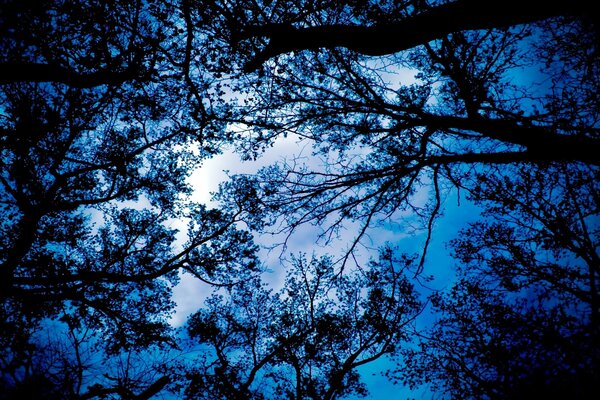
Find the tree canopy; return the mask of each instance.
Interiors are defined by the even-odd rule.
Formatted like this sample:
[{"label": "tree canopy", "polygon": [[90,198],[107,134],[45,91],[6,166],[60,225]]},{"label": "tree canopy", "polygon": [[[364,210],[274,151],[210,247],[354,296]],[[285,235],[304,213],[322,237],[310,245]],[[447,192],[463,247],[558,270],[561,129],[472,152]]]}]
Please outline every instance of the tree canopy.
[{"label": "tree canopy", "polygon": [[[449,398],[530,398],[532,393],[570,393],[586,399],[595,393],[599,376],[599,304],[600,23],[588,2],[438,0],[374,1],[160,0],[65,2],[9,0],[0,9],[0,330],[0,399],[35,397],[64,399],[239,398],[335,399],[367,395],[359,368],[386,359],[386,379],[413,389],[422,386]],[[299,156],[223,182],[211,205],[195,203],[190,176],[208,159],[232,148],[245,160],[257,159],[283,136],[301,140],[313,150],[308,160]],[[482,212],[449,243],[453,262],[439,266],[429,264],[428,249],[440,229],[449,198],[464,196]],[[306,224],[316,226],[315,248],[325,245],[326,256],[285,255],[278,265],[265,265],[255,238],[270,237],[272,247],[289,244]],[[183,327],[171,327],[173,287],[183,278],[201,281],[208,299]],[[377,229],[392,223],[422,241],[417,254],[377,238]],[[455,271],[456,278],[437,289],[429,288],[427,275],[441,269]],[[281,282],[268,284],[272,268],[287,273]],[[347,241],[343,248],[326,247],[339,237]]]}]

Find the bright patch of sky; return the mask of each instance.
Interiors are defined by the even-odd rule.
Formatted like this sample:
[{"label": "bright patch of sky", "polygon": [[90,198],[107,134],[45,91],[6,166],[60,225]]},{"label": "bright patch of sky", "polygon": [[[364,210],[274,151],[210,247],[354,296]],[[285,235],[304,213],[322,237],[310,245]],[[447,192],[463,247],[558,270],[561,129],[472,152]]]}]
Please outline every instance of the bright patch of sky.
[{"label": "bright patch of sky", "polygon": [[[227,180],[229,175],[255,173],[262,167],[291,160],[301,160],[316,169],[324,162],[312,154],[312,149],[307,141],[300,141],[293,135],[279,138],[257,161],[242,161],[232,148],[204,162],[201,167],[191,174],[189,181],[194,189],[192,200],[213,207],[219,206],[211,196],[218,190],[219,184]],[[463,198],[459,201],[456,191],[447,195],[442,206],[443,213],[436,223],[428,251],[423,275],[433,275],[434,280],[416,289],[427,295],[432,290],[443,290],[453,282],[453,262],[446,247],[447,242],[456,237],[458,231],[478,217],[478,210]],[[316,239],[323,229],[310,225],[302,225],[287,242],[284,255],[280,246],[270,251],[266,249],[279,238],[271,236],[255,236],[256,242],[266,247],[260,254],[261,260],[268,269],[264,279],[276,290],[280,289],[285,276],[285,256],[301,252],[308,255],[341,254],[359,230],[358,223],[348,223],[337,238],[323,246]],[[369,258],[377,257],[377,249],[387,243],[398,247],[403,252],[419,255],[422,251],[426,233],[422,230],[412,230],[407,223],[410,216],[398,213],[369,230],[358,250],[358,263],[366,263]],[[431,393],[425,389],[415,392],[391,383],[381,372],[399,366],[384,358],[359,368],[362,377],[373,398],[431,398]],[[171,321],[173,326],[182,326],[190,315],[202,306],[211,289],[191,276],[183,274],[180,282],[174,289],[173,299],[177,305]],[[393,71],[375,64],[379,59],[368,63],[370,67],[382,71],[381,77],[393,91],[400,86],[418,83],[415,78],[416,70],[401,68]],[[415,194],[412,203],[423,205],[430,197],[430,185],[425,185],[423,189]],[[425,311],[418,322],[420,326],[428,325],[433,317]]]},{"label": "bright patch of sky", "polygon": [[[194,189],[193,200],[214,207],[219,206],[212,200],[212,193],[216,192],[220,183],[228,180],[228,174],[245,173],[253,173],[262,167],[303,155],[306,161],[316,163],[306,142],[300,142],[292,136],[278,139],[257,161],[241,161],[232,149],[204,162],[202,167],[192,173],[190,182]],[[463,198],[458,202],[457,192],[453,192],[445,200],[442,217],[438,219],[429,249],[424,274],[436,277],[433,281],[418,289],[426,294],[431,289],[442,290],[453,281],[453,260],[449,257],[446,244],[450,239],[454,238],[459,230],[478,215],[477,209]],[[364,246],[359,252],[363,257],[362,262],[377,255],[376,249],[386,243],[397,245],[401,251],[417,254],[421,252],[424,241],[424,233],[407,232],[404,226],[392,219],[370,230]],[[360,372],[365,383],[373,398],[431,398],[431,394],[426,388],[415,392],[391,383],[381,372],[387,369],[397,367],[389,360],[384,358],[360,368]],[[176,312],[171,320],[172,326],[182,326],[190,315],[201,308],[211,289],[191,276],[183,274],[180,282],[174,289],[173,300],[177,303]],[[338,253],[345,248],[357,232],[349,223],[338,239],[324,247],[315,245],[315,238],[321,232],[318,227],[307,225],[301,227],[288,243],[286,254],[295,254],[299,252],[318,255],[330,253]],[[260,259],[270,269],[265,278],[276,290],[280,288],[285,276],[285,263],[280,262],[282,256],[280,248],[272,251],[262,250]],[[416,194],[414,201],[424,203],[429,196],[426,189]],[[431,322],[432,316],[425,311],[418,323],[425,326]],[[265,246],[270,245],[273,238],[256,236],[257,242]]]},{"label": "bright patch of sky", "polygon": [[[209,207],[219,207],[213,199],[213,194],[219,189],[219,184],[228,180],[229,175],[255,173],[260,168],[281,161],[285,158],[295,156],[303,151],[303,145],[289,135],[287,138],[281,137],[256,161],[242,161],[233,149],[226,149],[223,153],[205,161],[202,166],[191,174],[189,181],[194,190],[191,200],[198,203],[205,204]],[[199,309],[210,292],[209,287],[188,274],[182,274],[180,283],[174,288],[173,299],[177,305],[171,321],[172,326],[182,326],[190,315]],[[264,251],[261,255],[262,260],[267,266],[275,262],[274,254]],[[295,239],[295,247],[306,248],[311,244],[303,242],[302,235]],[[280,274],[271,277],[271,281],[280,281]],[[184,225],[175,223],[181,232],[185,232]],[[261,243],[261,238],[257,238],[257,242]]]}]

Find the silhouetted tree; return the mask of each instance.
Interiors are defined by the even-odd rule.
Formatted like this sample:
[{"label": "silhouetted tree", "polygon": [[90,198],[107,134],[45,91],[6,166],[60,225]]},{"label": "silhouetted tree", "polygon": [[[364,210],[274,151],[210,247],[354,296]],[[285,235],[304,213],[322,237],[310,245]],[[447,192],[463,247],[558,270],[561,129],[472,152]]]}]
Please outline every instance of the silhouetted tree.
[{"label": "silhouetted tree", "polygon": [[439,317],[432,329],[422,334],[420,349],[405,353],[406,366],[397,370],[407,384],[431,383],[435,389],[449,394],[451,398],[504,398],[525,399],[534,396],[592,398],[598,389],[599,365],[598,284],[600,280],[600,260],[598,253],[600,235],[598,174],[580,166],[558,165],[543,171],[531,167],[515,172],[512,177],[497,178],[493,175],[479,175],[480,186],[473,194],[474,200],[484,206],[486,219],[472,224],[453,243],[456,259],[460,261],[459,280],[450,290],[433,295],[432,302]]},{"label": "silhouetted tree", "polygon": [[[7,397],[86,398],[148,398],[168,387],[199,398],[333,398],[366,393],[355,368],[388,354],[397,355],[421,306],[402,271],[420,275],[436,221],[451,190],[465,191],[487,211],[483,220],[467,229],[454,244],[456,258],[466,266],[452,291],[431,297],[440,319],[423,337],[419,351],[403,353],[412,369],[390,375],[413,385],[427,381],[456,397],[520,397],[534,390],[553,391],[577,389],[583,397],[597,377],[598,297],[598,195],[599,23],[587,2],[576,0],[565,3],[452,1],[210,1],[178,0],[62,2],[4,1],[0,17],[0,352],[1,389]],[[344,250],[344,264],[371,227],[385,219],[413,223],[428,230],[420,260],[397,258],[388,250],[365,271],[340,271],[333,259],[295,260],[281,292],[268,291],[254,274],[260,270],[251,234],[241,228],[291,235],[303,223],[319,224],[325,244],[350,221],[356,224],[355,236]],[[221,188],[219,210],[190,202],[187,177],[202,161],[232,143],[244,158],[255,158],[278,137],[290,134],[309,140],[320,162],[307,166],[298,158],[264,169],[254,176],[235,176]],[[221,291],[190,319],[189,334],[202,345],[200,365],[154,366],[137,375],[138,362],[86,376],[97,359],[114,366],[126,359],[142,361],[177,345],[167,318],[173,310],[170,291],[184,271]],[[46,346],[42,336],[58,320],[67,335],[63,345]],[[187,242],[172,226],[185,219]],[[81,360],[82,350],[89,350],[94,363]]]},{"label": "silhouetted tree", "polygon": [[[209,60],[197,57],[204,46],[197,36],[195,17],[185,2],[35,2],[3,1],[0,20],[0,113],[0,288],[3,349],[0,368],[3,378],[10,375],[15,393],[33,388],[32,380],[40,379],[39,390],[55,390],[58,380],[41,362],[49,357],[37,343],[41,332],[53,330],[48,321],[68,319],[93,332],[99,358],[142,350],[155,343],[174,345],[168,318],[174,310],[170,292],[184,270],[209,283],[228,285],[254,271],[257,266],[251,235],[236,228],[237,212],[227,213],[191,203],[188,176],[207,157],[218,152],[227,138],[220,134],[222,127],[213,117],[220,101],[209,102],[209,91],[219,87],[211,83]],[[132,398],[126,389],[139,396],[145,389],[124,384],[104,385],[93,397],[112,396]],[[69,397],[86,397],[82,385],[69,387]],[[171,227],[176,222],[186,230],[187,240]],[[58,397],[66,397],[62,388]]]},{"label": "silhouetted tree", "polygon": [[395,256],[389,248],[364,271],[342,276],[336,274],[332,260],[326,257],[317,259],[294,258],[283,287],[276,294],[257,280],[233,287],[228,293],[215,295],[208,300],[206,307],[190,318],[188,329],[192,338],[198,340],[201,348],[209,347],[197,365],[186,394],[191,398],[224,399],[249,398],[330,399],[367,395],[356,368],[399,351],[412,332],[412,323],[422,308],[411,285],[405,275],[412,266],[413,259]]},{"label": "silhouetted tree", "polygon": [[161,346],[146,346],[139,350],[132,350],[111,354],[102,352],[103,342],[102,333],[86,326],[74,318],[63,318],[62,321],[44,321],[43,329],[33,325],[34,331],[22,336],[20,344],[12,337],[13,343],[4,342],[0,356],[2,367],[0,398],[5,399],[37,398],[52,399],[148,399],[164,389],[172,381],[166,373],[167,366],[176,355],[174,350]]},{"label": "silhouetted tree", "polygon": [[[239,90],[248,93],[230,118],[241,128],[247,149],[259,149],[282,135],[293,134],[311,141],[320,160],[308,166],[296,159],[236,183],[242,188],[255,187],[253,205],[259,201],[271,219],[283,222],[280,231],[291,232],[304,222],[322,226],[326,240],[348,219],[359,223],[358,238],[380,219],[396,219],[401,212],[421,215],[424,227],[432,227],[448,187],[467,187],[470,174],[485,165],[565,163],[583,163],[596,169],[600,152],[597,121],[598,97],[598,39],[596,22],[585,15],[585,6],[580,2],[546,7],[539,2],[493,11],[474,1],[435,3],[406,1],[402,2],[302,3],[302,8],[283,2],[272,3],[254,22],[232,14],[222,25],[225,32],[235,19],[243,32],[241,37],[228,38],[249,55],[250,63],[277,55],[260,68],[257,74],[248,75]],[[425,204],[415,200],[414,194],[429,187],[430,201]],[[475,11],[467,18],[442,18],[464,9]],[[444,24],[416,24],[433,17],[445,20]],[[409,29],[411,35],[393,35],[387,31]],[[271,40],[262,48],[261,36]],[[348,41],[360,40],[359,49]],[[386,54],[376,58],[363,54]]]},{"label": "silhouetted tree", "polygon": [[352,1],[347,3],[306,1],[301,7],[297,3],[285,13],[273,13],[280,19],[275,21],[257,21],[233,35],[233,39],[240,40],[261,37],[269,39],[267,45],[253,56],[246,65],[247,70],[252,71],[271,58],[287,53],[313,49],[343,47],[365,55],[378,56],[400,52],[458,32],[477,30],[504,29],[523,24],[529,24],[557,17],[587,17],[591,12],[590,6],[583,1],[550,4],[538,0],[523,2],[511,1],[483,4],[475,0],[435,1],[410,1],[386,2]]}]

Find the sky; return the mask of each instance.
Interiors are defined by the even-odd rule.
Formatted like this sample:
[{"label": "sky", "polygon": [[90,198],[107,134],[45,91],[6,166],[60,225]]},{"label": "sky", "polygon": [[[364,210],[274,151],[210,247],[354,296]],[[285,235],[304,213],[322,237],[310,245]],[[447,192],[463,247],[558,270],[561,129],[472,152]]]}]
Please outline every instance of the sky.
[{"label": "sky", "polygon": [[[288,158],[305,155],[309,163],[317,163],[312,157],[310,145],[291,135],[285,138],[281,137],[256,161],[241,161],[233,149],[224,149],[223,153],[205,161],[201,167],[192,173],[190,182],[194,189],[192,200],[202,204],[217,207],[210,194],[217,191],[219,184],[227,180],[228,174],[245,173],[254,173],[260,168]],[[454,282],[453,268],[455,261],[449,255],[448,242],[456,237],[460,230],[479,217],[479,210],[464,198],[459,199],[457,191],[450,191],[442,206],[443,214],[436,222],[425,265],[424,274],[434,276],[434,281],[416,289],[425,296],[433,290],[443,290]],[[190,275],[183,274],[180,282],[174,289],[173,299],[176,304],[176,311],[170,322],[175,327],[182,327],[189,316],[203,306],[203,302],[212,289]],[[358,260],[365,263],[369,257],[377,257],[376,249],[387,242],[396,245],[403,251],[409,253],[421,253],[425,232],[410,234],[403,230],[401,225],[388,224],[371,230],[368,245],[373,248],[372,253],[363,248]],[[362,367],[360,371],[371,393],[371,398],[431,398],[431,394],[426,391],[411,392],[393,385],[385,378],[379,375],[380,370],[390,367],[389,361],[383,359]],[[319,227],[304,225],[296,232],[288,243],[287,253],[326,254],[339,254],[356,233],[351,227],[336,240],[324,247],[315,245],[315,238],[319,232]],[[282,254],[276,249],[270,252],[266,250],[261,251],[260,257],[267,269],[263,277],[274,289],[278,289],[284,280],[286,264],[281,259]],[[396,73],[381,77],[389,82],[388,87],[392,89],[415,82],[415,70],[397,69]],[[533,68],[524,68],[514,74],[515,82],[527,87],[540,77]],[[254,236],[258,243],[266,246],[272,243],[273,237],[258,235]],[[422,326],[431,323],[433,316],[425,312],[417,321]],[[416,194],[417,201],[428,198],[428,188]],[[173,226],[185,233],[184,221],[175,221]],[[100,218],[102,213],[92,213],[93,220]],[[379,58],[373,58],[373,63],[378,62]],[[138,201],[134,206],[140,206]]]},{"label": "sky", "polygon": [[[191,174],[190,183],[194,189],[192,197],[194,201],[216,207],[211,194],[217,190],[220,183],[228,180],[228,174],[245,173],[255,173],[260,167],[267,166],[293,156],[304,155],[310,160],[311,149],[306,143],[290,136],[278,139],[257,161],[242,161],[232,149],[226,150],[221,154],[205,161],[202,166]],[[460,201],[456,192],[451,192],[445,200],[442,208],[443,213],[436,223],[427,255],[424,271],[425,275],[433,275],[435,279],[424,287],[416,288],[425,295],[432,290],[442,290],[453,282],[453,261],[446,246],[447,242],[456,236],[459,230],[478,217],[478,209],[461,195]],[[425,388],[414,391],[393,384],[379,373],[383,370],[393,367],[388,359],[382,359],[359,368],[361,375],[373,399],[393,398],[400,399],[412,398],[419,399],[431,398],[431,393]],[[172,325],[178,327],[184,324],[188,316],[198,310],[211,290],[190,275],[183,275],[180,282],[174,289],[173,298],[177,305],[175,313],[171,321]],[[309,255],[314,253],[318,255],[339,252],[345,245],[355,232],[349,229],[336,241],[326,247],[315,246],[315,237],[319,231],[317,227],[305,226],[292,236],[287,254],[303,252]],[[371,246],[375,249],[387,242],[398,246],[407,253],[420,253],[426,234],[412,235],[402,231],[397,225],[388,224],[370,232]],[[260,254],[262,262],[268,267],[268,272],[264,274],[264,278],[275,290],[281,286],[285,273],[285,265],[280,259],[281,254],[279,250],[268,252],[264,249]],[[432,316],[426,312],[418,320],[419,325],[426,325],[431,322]],[[254,235],[258,244],[269,245],[273,238]],[[376,251],[368,252],[363,250],[361,254],[364,261],[377,255]],[[416,195],[424,200],[427,196],[426,192]]]}]

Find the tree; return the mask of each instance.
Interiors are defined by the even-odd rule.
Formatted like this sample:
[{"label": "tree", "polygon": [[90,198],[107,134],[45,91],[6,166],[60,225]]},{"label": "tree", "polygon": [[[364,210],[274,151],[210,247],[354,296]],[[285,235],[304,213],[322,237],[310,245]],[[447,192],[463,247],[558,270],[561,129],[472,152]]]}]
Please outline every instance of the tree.
[{"label": "tree", "polygon": [[[52,387],[59,379],[43,366],[49,356],[39,344],[40,332],[52,331],[56,320],[76,321],[78,329],[94,332],[85,338],[98,340],[97,358],[130,354],[156,344],[174,345],[173,331],[168,322],[174,306],[170,292],[184,270],[211,284],[229,285],[255,272],[257,265],[251,235],[235,227],[238,215],[207,208],[189,201],[190,187],[185,179],[203,160],[218,151],[227,138],[219,133],[223,127],[211,116],[219,106],[218,101],[209,104],[209,71],[198,61],[196,45],[203,46],[192,29],[194,15],[185,2],[11,2],[4,3],[0,20],[1,43],[0,128],[0,283],[2,331],[2,376],[10,387],[30,388],[30,376],[37,376]],[[124,385],[96,382],[104,388],[86,393],[83,383],[71,387],[69,397],[90,398],[108,395],[129,398]],[[187,241],[171,227],[178,220],[187,220]],[[145,390],[129,387],[137,396]],[[83,367],[75,362],[71,369]],[[67,364],[78,360],[65,358]]]},{"label": "tree", "polygon": [[505,398],[524,399],[539,395],[553,397],[575,396],[583,399],[592,398],[597,388],[598,370],[597,335],[595,339],[590,335],[589,327],[582,324],[581,316],[574,314],[565,303],[551,307],[535,300],[513,299],[487,287],[482,287],[476,279],[465,279],[456,284],[452,291],[434,300],[436,309],[441,315],[432,329],[422,334],[419,348],[404,355],[403,359],[398,361],[396,372],[389,374],[391,380],[400,378],[403,383],[412,387],[427,384],[436,393],[442,394],[452,399],[500,399]]},{"label": "tree", "polygon": [[[11,343],[4,342],[1,355],[2,371],[0,391],[0,398],[5,399],[33,398],[56,399],[78,399],[82,400],[98,398],[123,399],[148,399],[164,389],[170,382],[170,377],[167,373],[168,365],[176,352],[162,346],[147,346],[140,350],[131,350],[112,355],[102,352],[103,342],[102,333],[86,326],[75,319],[63,318],[62,321],[46,321],[42,329],[32,325],[32,331],[22,336]],[[23,324],[23,320],[16,322]]]},{"label": "tree", "polygon": [[[584,6],[579,2],[548,7],[532,2],[530,7],[509,7],[504,11],[483,13],[481,2],[457,1],[441,5],[418,2],[351,3],[347,5],[325,2],[318,5],[306,1],[301,9],[282,2],[272,5],[257,22],[237,19],[237,26],[225,18],[225,22],[246,33],[229,39],[246,52],[250,63],[270,57],[255,75],[249,75],[240,89],[248,93],[230,120],[246,127],[247,149],[264,147],[281,135],[294,134],[313,142],[316,154],[322,156],[322,170],[294,161],[267,170],[240,186],[257,186],[254,205],[259,201],[288,234],[305,222],[323,226],[325,239],[345,221],[357,221],[359,238],[380,219],[392,218],[406,211],[415,211],[423,217],[425,227],[432,227],[448,187],[468,188],[468,175],[486,165],[566,163],[582,163],[596,169],[598,162],[597,89],[598,49],[596,22],[580,14]],[[432,31],[404,45],[385,30],[401,29],[423,19],[450,15],[463,7],[471,7],[481,19],[445,18],[453,26],[420,24],[414,32]],[[423,187],[431,188],[430,202],[423,206],[412,197]],[[363,37],[366,48],[356,48],[348,42]],[[392,46],[388,51],[376,50],[381,43]],[[265,47],[260,43],[263,36],[272,39]],[[378,40],[380,35],[395,39]],[[386,54],[376,58],[363,55]],[[578,46],[570,44],[576,36]],[[348,35],[335,34],[343,29]],[[322,39],[311,41],[314,34]]]},{"label": "tree", "polygon": [[472,224],[452,243],[456,259],[461,262],[458,281],[447,292],[434,294],[432,301],[437,313],[437,320],[433,327],[422,335],[419,349],[404,353],[405,368],[398,368],[396,376],[413,385],[429,382],[438,390],[446,393],[452,398],[529,398],[533,396],[575,396],[579,398],[592,398],[597,388],[599,369],[598,283],[600,279],[598,205],[598,174],[580,166],[558,165],[542,171],[529,167],[515,172],[512,178],[481,174],[479,190],[473,193],[473,199],[484,206],[488,219]]},{"label": "tree", "polygon": [[[449,2],[434,2],[430,5],[422,1],[406,1],[395,4],[371,4],[367,2],[354,2],[348,3],[355,20],[339,21],[318,20],[317,25],[296,27],[292,25],[295,20],[251,26],[242,30],[241,34],[232,37],[241,40],[257,37],[266,37],[269,41],[267,45],[250,59],[246,65],[247,70],[252,71],[260,67],[262,63],[273,57],[288,53],[311,49],[342,47],[367,55],[377,56],[401,52],[460,31],[501,29],[523,24],[532,23],[556,17],[583,16],[591,11],[583,1],[550,4],[540,1],[518,2],[514,1],[486,4],[472,0],[460,0]],[[336,7],[335,3],[324,2],[324,7],[318,8],[309,2],[308,12],[314,13]],[[360,19],[360,12],[365,12],[366,16],[378,18],[367,22]]]},{"label": "tree", "polygon": [[[265,230],[290,235],[305,222],[321,227],[324,244],[348,222],[359,224],[355,240],[346,248],[342,267],[369,229],[381,221],[396,221],[407,212],[422,217],[422,225],[427,231],[419,271],[425,266],[427,248],[436,219],[443,211],[443,199],[455,189],[468,192],[487,212],[483,220],[462,233],[463,240],[455,242],[457,260],[465,263],[459,281],[449,293],[431,297],[440,321],[423,336],[420,348],[399,361],[397,374],[408,384],[433,382],[434,388],[456,398],[525,398],[534,393],[577,393],[583,397],[595,392],[598,367],[597,342],[598,282],[597,218],[598,118],[598,22],[586,16],[582,2],[545,7],[535,2],[483,14],[477,2],[457,1],[445,3],[405,2],[303,3],[303,7],[272,6],[260,21],[241,21],[241,34],[230,39],[248,53],[247,70],[258,70],[247,79],[248,104],[241,104],[234,119],[253,136],[246,148],[259,148],[280,135],[295,134],[311,141],[320,162],[304,166],[298,158],[263,170],[256,176],[239,176],[223,187],[223,198],[250,198],[248,221],[257,221],[256,204],[261,204]],[[466,6],[477,18],[444,18]],[[428,190],[429,202],[423,204],[416,195]],[[440,18],[441,24],[420,23]],[[416,35],[393,35],[408,31]]]},{"label": "tree", "polygon": [[[463,233],[470,240],[456,243],[456,258],[473,268],[451,294],[431,298],[442,316],[431,341],[408,360],[417,366],[451,347],[455,357],[489,349],[489,342],[473,348],[468,334],[492,335],[515,361],[491,365],[477,355],[440,382],[450,364],[429,363],[424,378],[436,380],[440,389],[475,397],[472,372],[493,371],[485,395],[526,393],[525,378],[503,384],[528,366],[536,374],[547,366],[558,378],[574,382],[564,366],[589,367],[582,380],[586,385],[597,371],[597,358],[584,357],[597,339],[597,238],[590,222],[597,217],[599,75],[598,22],[587,3],[578,0],[560,4],[502,2],[483,5],[477,1],[245,1],[142,0],[109,2],[4,2],[0,22],[0,266],[2,389],[14,394],[38,381],[41,396],[141,398],[184,384],[190,396],[241,396],[334,397],[364,393],[355,367],[391,352],[408,337],[405,329],[419,308],[413,290],[399,272],[411,265],[417,278],[426,266],[426,252],[447,195],[464,190],[489,211],[487,218]],[[91,365],[77,360],[77,348],[94,348],[95,357],[115,363],[158,346],[175,347],[177,338],[168,324],[171,290],[183,271],[222,291],[190,320],[190,334],[204,346],[206,364],[175,374],[172,368],[150,369],[157,375],[138,378],[110,371],[86,381],[79,374]],[[189,202],[188,175],[205,159],[232,144],[247,158],[255,158],[279,137],[289,134],[311,141],[322,170],[294,159],[251,176],[233,176],[220,193],[221,210]],[[257,232],[293,233],[304,223],[318,224],[325,244],[351,222],[356,233],[339,259],[297,260],[284,292],[270,293],[255,275],[261,268],[251,236]],[[363,274],[343,268],[371,227],[385,221],[410,222],[427,231],[420,260],[400,259],[396,270],[387,252]],[[72,346],[46,346],[40,337],[58,320],[66,323]],[[543,349],[548,331],[556,347],[539,360],[529,351]],[[283,308],[270,316],[257,312],[259,301]],[[185,244],[172,225],[183,218],[187,223]],[[256,384],[258,377],[275,383],[262,393]],[[381,327],[373,315],[396,325]],[[510,310],[511,323],[498,318]],[[237,357],[241,353],[256,355],[251,360]],[[290,287],[303,295],[289,296]]]},{"label": "tree", "polygon": [[367,395],[356,368],[399,351],[410,336],[412,322],[420,312],[421,305],[411,283],[405,275],[413,260],[405,257],[397,257],[389,248],[363,272],[342,276],[337,275],[331,259],[327,257],[308,260],[302,256],[294,258],[282,289],[275,293],[257,280],[233,287],[226,295],[215,295],[207,301],[207,307],[190,318],[188,329],[191,337],[208,348],[192,374],[187,393],[190,398],[230,399],[247,398],[331,399]]}]

